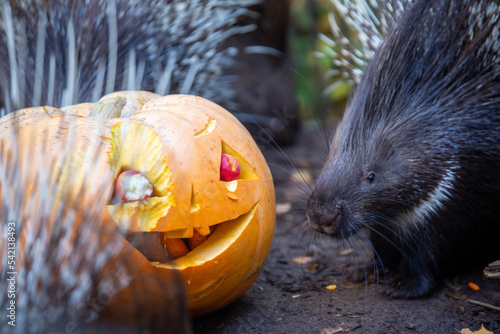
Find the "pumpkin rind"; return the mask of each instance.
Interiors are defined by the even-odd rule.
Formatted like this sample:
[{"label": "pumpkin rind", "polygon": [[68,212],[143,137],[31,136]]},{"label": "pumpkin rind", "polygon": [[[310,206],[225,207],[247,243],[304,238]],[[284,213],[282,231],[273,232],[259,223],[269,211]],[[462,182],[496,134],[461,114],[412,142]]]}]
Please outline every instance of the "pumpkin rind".
[{"label": "pumpkin rind", "polygon": [[[113,203],[109,195],[107,224],[116,224],[130,231],[149,231],[164,232],[167,238],[191,238],[195,230],[208,239],[177,261],[164,264],[148,262],[148,275],[159,275],[163,272],[175,270],[181,273],[186,284],[189,305],[193,315],[205,314],[225,306],[240,296],[254,281],[262,269],[273,239],[275,219],[275,201],[272,177],[264,157],[248,132],[235,117],[222,108],[203,98],[186,95],[174,95],[162,97],[146,92],[117,92],[104,97],[96,104],[86,103],[59,109],[43,107],[26,109],[2,118],[1,126],[17,133],[21,152],[28,144],[56,157],[68,136],[75,136],[77,144],[65,153],[71,156],[71,164],[57,166],[69,190],[78,180],[71,180],[71,171],[89,159],[96,158],[85,153],[98,146],[97,154],[108,156],[98,158],[99,164],[93,172],[110,194],[117,175],[125,169],[135,170],[145,175],[155,188],[153,196],[139,202]],[[234,156],[241,165],[240,179],[229,182],[219,180],[222,153]],[[93,199],[89,198],[82,201],[82,208]],[[216,225],[215,233],[210,234],[210,227]]]}]

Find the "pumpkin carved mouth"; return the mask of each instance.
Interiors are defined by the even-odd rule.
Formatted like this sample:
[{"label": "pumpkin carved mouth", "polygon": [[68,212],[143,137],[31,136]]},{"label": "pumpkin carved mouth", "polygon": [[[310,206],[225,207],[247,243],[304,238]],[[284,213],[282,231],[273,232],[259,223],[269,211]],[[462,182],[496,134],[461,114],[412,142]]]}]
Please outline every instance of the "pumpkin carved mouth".
[{"label": "pumpkin carved mouth", "polygon": [[163,239],[165,236],[165,232],[151,232],[147,233],[141,232],[133,232],[126,235],[126,237],[136,249],[144,255],[154,265],[158,267],[173,269],[184,269],[190,266],[196,266],[212,260],[226,251],[244,231],[254,218],[256,210],[259,204],[257,203],[250,211],[235,219],[214,225],[210,233],[205,240],[192,249],[188,245],[189,238],[181,239],[175,239],[185,244],[190,250],[178,257],[172,256],[165,248]]}]

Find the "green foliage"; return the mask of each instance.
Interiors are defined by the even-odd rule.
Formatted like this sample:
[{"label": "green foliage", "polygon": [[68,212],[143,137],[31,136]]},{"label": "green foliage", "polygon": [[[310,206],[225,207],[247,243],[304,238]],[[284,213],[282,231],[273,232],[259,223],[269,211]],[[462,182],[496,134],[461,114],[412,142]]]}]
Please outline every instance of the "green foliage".
[{"label": "green foliage", "polygon": [[332,8],[330,1],[324,0],[294,0],[292,4],[292,12],[291,47],[293,54],[293,69],[296,88],[296,98],[299,104],[301,118],[306,119],[312,117],[317,118],[321,113],[327,117],[340,117],[343,112],[346,100],[349,94],[351,87],[346,80],[333,83],[327,79],[325,74],[332,69],[333,63],[332,57],[321,57],[320,54],[326,54],[326,46],[318,37],[320,33],[330,36],[330,25],[327,17]]}]

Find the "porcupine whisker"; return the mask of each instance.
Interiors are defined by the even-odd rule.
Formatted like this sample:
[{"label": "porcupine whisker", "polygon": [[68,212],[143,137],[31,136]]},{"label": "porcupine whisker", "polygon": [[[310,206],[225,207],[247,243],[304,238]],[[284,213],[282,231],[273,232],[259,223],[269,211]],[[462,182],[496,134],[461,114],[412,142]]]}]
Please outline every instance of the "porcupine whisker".
[{"label": "porcupine whisker", "polygon": [[254,124],[265,133],[269,140],[272,145],[270,145],[273,150],[283,157],[286,165],[299,175],[302,181],[302,184],[305,184],[306,188],[300,187],[299,188],[303,193],[307,195],[312,193],[313,185],[309,181],[304,175],[302,171],[296,167],[296,165],[280,146],[272,137],[271,135],[266,132],[262,125],[258,123],[255,119],[247,114],[240,114],[239,115],[246,118]]},{"label": "porcupine whisker", "polygon": [[368,236],[364,233],[363,229],[359,229],[357,235],[361,237],[369,246],[372,251],[372,255],[373,265],[375,266],[375,270],[380,264],[383,273],[385,273],[385,270],[383,262],[379,254],[373,245]]},{"label": "porcupine whisker", "polygon": [[[363,230],[356,227],[357,231],[354,237],[348,237],[342,231],[341,240],[344,240],[343,244],[349,244],[350,248],[355,259],[354,279],[355,279],[357,270],[357,264],[358,262],[356,250],[360,249],[364,249],[360,243],[360,239],[366,242],[369,247],[371,251],[371,256],[372,261],[370,263],[373,267],[373,272],[372,285],[379,282],[380,277],[379,272],[378,266],[380,265],[383,274],[385,275],[385,270],[384,265],[378,253],[371,243],[366,235]],[[368,269],[367,264],[365,261],[365,257],[362,257],[363,261],[362,260],[363,266],[362,266],[365,279],[364,282],[365,282],[366,296],[368,295]],[[347,276],[346,275],[347,265],[347,255],[344,262],[344,268],[343,277]],[[378,260],[377,262],[376,257]]]},{"label": "porcupine whisker", "polygon": [[[421,242],[416,234],[412,232],[409,228],[404,225],[399,223],[395,220],[383,215],[376,212],[367,212],[372,215],[376,218],[371,221],[377,223],[374,225],[382,227],[388,231],[393,233],[394,236],[401,238],[401,234],[403,234],[416,244],[420,244]],[[377,219],[383,220],[393,225],[399,229],[399,232],[393,229],[385,224],[378,221]]]},{"label": "porcupine whisker", "polygon": [[360,241],[361,240],[363,240],[366,244],[370,246],[371,254],[371,258],[373,263],[374,269],[377,269],[377,262],[381,263],[383,270],[383,264],[378,253],[377,252],[374,248],[368,237],[364,232],[362,228],[356,227],[355,227],[357,231],[355,238],[354,236],[355,243],[359,245],[359,247],[353,247],[356,248],[361,248]]},{"label": "porcupine whisker", "polygon": [[[326,150],[322,155],[324,154],[325,158],[324,160],[326,160],[326,156],[328,151],[330,150],[331,136],[333,135],[330,131],[327,126],[327,123],[325,117],[325,113],[321,112],[318,112],[321,121],[322,127],[322,128],[319,127],[317,122],[315,121],[314,123],[316,128],[321,135]],[[305,82],[307,82],[307,78],[304,77],[298,70],[294,69],[292,69],[292,71],[296,76],[301,78]],[[311,108],[308,107],[307,109],[311,118],[311,119],[315,120],[315,116]]]},{"label": "porcupine whisker", "polygon": [[[314,121],[315,126],[319,133],[320,133],[323,140],[323,143],[326,149],[326,150],[323,154],[325,155],[325,159],[326,161],[326,156],[328,151],[330,150],[331,136],[333,135],[328,128],[327,123],[325,117],[325,113],[320,111],[318,114],[322,125],[322,128],[319,127],[314,114],[311,108],[307,108],[309,114]],[[306,82],[307,82],[307,78],[304,77],[302,73],[301,73],[297,70],[293,69],[292,71],[295,75],[299,77]]]},{"label": "porcupine whisker", "polygon": [[[410,261],[412,260],[414,255],[426,253],[428,259],[434,259],[433,255],[429,253],[424,241],[415,234],[408,230],[406,234],[402,234],[392,229],[388,226],[386,224],[380,223],[374,218],[373,222],[376,222],[379,226],[392,233],[396,237],[395,241],[391,241],[390,243],[395,249],[398,253],[402,255],[405,260]],[[387,242],[389,238],[384,236],[384,234],[380,232],[376,229],[366,224],[365,226],[374,233],[384,238]],[[376,250],[370,242],[372,248],[376,253]],[[435,261],[431,261],[435,267],[436,265]],[[398,239],[401,244],[397,243]],[[407,250],[408,251],[404,251],[403,248]]]},{"label": "porcupine whisker", "polygon": [[[357,275],[356,273],[357,269],[357,265],[360,261],[361,263],[362,267],[362,273],[364,276],[365,290],[365,294],[368,295],[368,283],[369,285],[368,279],[369,273],[367,265],[365,256],[361,256],[361,262],[359,259],[357,250],[359,249],[363,249],[360,244],[360,239],[356,237],[355,238],[351,238],[350,244],[352,248],[353,253],[355,257],[354,262],[355,260],[355,276]],[[363,234],[362,231],[359,231],[358,234],[359,235]],[[371,257],[373,258],[373,252],[370,253],[372,253]],[[373,262],[374,264],[372,265],[376,266],[375,262]],[[373,281],[375,276],[376,275],[373,275]],[[371,283],[374,284],[374,281]]]},{"label": "porcupine whisker", "polygon": [[[357,250],[358,248],[354,246],[355,241],[356,239],[353,240],[353,238],[349,238],[349,243],[351,247],[353,258],[354,256],[354,277],[355,279],[358,274],[358,273],[360,270],[359,266],[361,261],[359,259],[359,255],[357,252]],[[366,274],[366,269],[363,262],[363,265],[360,267],[364,270],[361,271]]]},{"label": "porcupine whisker", "polygon": [[295,185],[302,193],[303,194],[307,196],[311,194],[312,194],[314,186],[311,184],[311,180],[305,176],[305,173],[301,170],[295,167],[295,172],[299,177],[299,181],[298,179],[296,183],[295,181]]},{"label": "porcupine whisker", "polygon": [[[381,237],[398,251],[404,258],[409,259],[409,255],[404,252],[402,248],[395,242],[393,241],[382,233],[368,224],[366,223],[360,222],[359,224],[364,227],[371,231],[371,232],[376,234]],[[401,237],[397,233],[390,229],[387,230],[391,232],[398,237]],[[409,248],[412,248],[404,239],[403,240],[407,246],[410,246]]]},{"label": "porcupine whisker", "polygon": [[[344,251],[350,250],[354,251],[354,246],[353,248],[352,240],[349,235],[346,234],[343,230],[340,232],[341,236],[340,240],[342,241],[342,246],[344,247]],[[348,257],[346,256],[344,256],[344,263],[342,277],[346,277],[347,273],[348,263]],[[348,247],[350,248],[346,248],[346,245],[350,246]]]},{"label": "porcupine whisker", "polygon": [[[408,241],[412,241],[417,245],[418,245],[422,242],[415,233],[411,232],[406,226],[402,225],[395,220],[383,215],[376,212],[367,212],[374,217],[369,220],[374,226],[381,227],[385,230],[392,233],[392,235],[400,239],[401,239],[407,243]],[[399,229],[397,231],[390,226],[379,221],[379,219],[384,221],[394,226]],[[406,239],[402,237],[402,233],[404,233],[404,236],[410,239],[407,241]],[[406,245],[409,246],[409,244]]]},{"label": "porcupine whisker", "polygon": [[[293,239],[298,240],[299,248],[300,249],[306,249],[308,245],[309,247],[311,244],[311,240],[313,240],[314,239],[315,231],[308,228],[303,231],[303,233],[298,234],[301,236],[296,239],[297,235],[296,233],[292,234],[293,235]],[[291,231],[296,229],[296,225],[292,224],[284,231]],[[286,236],[291,234],[284,234],[280,236],[277,237],[280,238],[289,238]]]},{"label": "porcupine whisker", "polygon": [[[318,239],[323,240],[330,242],[324,235],[312,229],[308,226],[307,221],[295,215],[294,218],[297,222],[288,225],[284,232],[276,235],[275,238],[278,240],[286,240],[286,244],[287,243],[295,242],[297,251],[302,253],[306,249],[310,249],[312,246],[316,247]],[[294,233],[287,233],[291,231],[294,231]]]},{"label": "porcupine whisker", "polygon": [[[324,145],[324,149],[313,147],[314,151],[320,158],[321,156],[322,161],[326,161],[328,153],[330,149],[330,145],[334,132],[329,129],[327,122],[325,118],[325,113],[320,111],[318,114],[319,116],[319,122],[316,118],[312,110],[308,107],[307,109],[312,120],[318,133],[319,133]],[[320,127],[318,124],[319,123],[323,126]]]},{"label": "porcupine whisker", "polygon": [[300,228],[300,232],[304,232],[298,234],[302,236],[303,238],[305,234],[310,233],[314,233],[315,231],[309,228],[305,219],[301,218],[297,215],[296,215],[293,222],[287,226],[284,230],[285,233],[280,234],[276,234],[275,238],[278,240],[282,240],[289,237],[291,234],[294,238],[297,233],[291,233],[289,233],[294,231],[296,232],[297,228]]}]

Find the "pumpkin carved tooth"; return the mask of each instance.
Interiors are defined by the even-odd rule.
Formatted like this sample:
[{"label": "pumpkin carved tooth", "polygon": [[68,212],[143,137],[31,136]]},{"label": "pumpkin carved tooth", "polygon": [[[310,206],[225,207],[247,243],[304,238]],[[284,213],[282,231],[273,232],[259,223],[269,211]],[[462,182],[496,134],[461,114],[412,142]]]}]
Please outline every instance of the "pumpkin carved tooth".
[{"label": "pumpkin carved tooth", "polygon": [[221,156],[220,179],[223,181],[227,182],[235,180],[239,178],[241,170],[240,165],[237,159],[234,157],[228,154],[222,154]]},{"label": "pumpkin carved tooth", "polygon": [[119,200],[127,203],[130,202],[140,201],[145,199],[151,197],[153,193],[153,186],[145,176],[139,172],[134,170],[128,170],[119,174],[116,180],[115,185],[115,197]]}]

